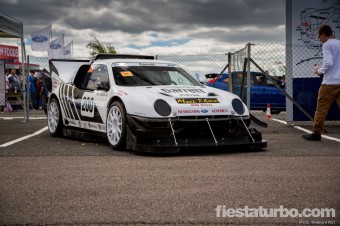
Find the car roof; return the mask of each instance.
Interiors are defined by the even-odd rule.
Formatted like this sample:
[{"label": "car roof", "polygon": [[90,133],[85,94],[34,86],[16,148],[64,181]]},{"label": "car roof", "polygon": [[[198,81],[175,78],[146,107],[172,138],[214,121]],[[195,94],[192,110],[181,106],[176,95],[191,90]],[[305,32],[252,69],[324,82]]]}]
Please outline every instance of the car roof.
[{"label": "car roof", "polygon": [[92,63],[98,63],[109,64],[107,65],[114,63],[163,63],[167,64],[178,65],[176,64],[168,61],[156,60],[154,56],[148,55],[142,55],[124,54],[98,54],[92,61]]},{"label": "car roof", "polygon": [[151,59],[151,60],[155,59],[155,57],[150,55],[142,55],[124,54],[97,54],[94,60],[105,59]]},{"label": "car roof", "polygon": [[178,65],[172,62],[160,60],[141,59],[124,59],[118,58],[116,59],[106,59],[96,60],[92,63],[97,63],[95,64],[101,63],[109,65],[113,63],[160,63],[169,64],[173,64]]}]

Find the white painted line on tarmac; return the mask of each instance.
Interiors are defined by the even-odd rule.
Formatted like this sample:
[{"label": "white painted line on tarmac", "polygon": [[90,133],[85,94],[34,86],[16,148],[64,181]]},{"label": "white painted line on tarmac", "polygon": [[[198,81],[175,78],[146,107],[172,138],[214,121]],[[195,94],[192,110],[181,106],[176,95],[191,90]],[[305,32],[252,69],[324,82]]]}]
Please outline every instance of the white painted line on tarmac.
[{"label": "white painted line on tarmac", "polygon": [[19,142],[25,140],[29,138],[40,134],[48,129],[47,125],[46,127],[43,128],[30,135],[25,136],[9,142],[5,143],[1,145],[0,146],[1,147],[6,147]]},{"label": "white painted line on tarmac", "polygon": [[[332,137],[325,135],[322,134],[321,137],[322,135],[322,139],[323,138],[331,140],[338,142],[340,142],[340,139]],[[306,129],[299,126],[292,126],[295,128],[304,132],[308,133],[312,133],[312,131]],[[271,120],[276,121],[283,124],[287,124],[287,122],[281,120],[275,119],[273,119]]]},{"label": "white painted line on tarmac", "polygon": [[283,124],[287,124],[287,122],[277,119],[272,118],[273,121],[275,121],[279,122]]},{"label": "white painted line on tarmac", "polygon": [[[332,137],[322,134],[321,137],[327,139],[332,140],[338,142],[340,142],[340,139]],[[308,133],[312,133],[312,131],[310,131],[299,126],[294,126],[294,128],[301,130]]]},{"label": "white painted line on tarmac", "polygon": [[[22,119],[24,120],[24,117],[0,117],[0,119],[5,120]],[[47,119],[47,117],[43,116],[41,117],[29,117],[29,120],[34,120]]]}]

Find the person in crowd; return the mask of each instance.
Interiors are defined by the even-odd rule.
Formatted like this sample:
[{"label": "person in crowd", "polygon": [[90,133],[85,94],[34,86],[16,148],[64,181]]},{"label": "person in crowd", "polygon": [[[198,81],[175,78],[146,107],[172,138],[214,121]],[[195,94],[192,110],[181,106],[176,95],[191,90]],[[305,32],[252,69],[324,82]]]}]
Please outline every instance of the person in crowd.
[{"label": "person in crowd", "polygon": [[[256,84],[259,85],[266,85],[266,79],[264,75],[260,76],[256,76]],[[265,74],[269,76],[269,71],[267,70],[266,69]]]},{"label": "person in crowd", "polygon": [[323,78],[318,94],[316,111],[314,117],[313,133],[301,136],[305,139],[315,141],[321,141],[321,133],[324,129],[324,122],[326,118],[328,112],[335,99],[340,109],[340,45],[340,41],[336,39],[333,35],[332,28],[328,25],[323,25],[319,27],[318,33],[320,41],[323,43],[322,47],[323,59],[323,63],[321,67],[314,70],[314,73],[319,76],[323,74]]},{"label": "person in crowd", "polygon": [[16,72],[16,69],[11,69],[11,70],[7,77],[8,80],[11,88],[10,91],[13,92],[20,92],[21,90],[20,79]]},{"label": "person in crowd", "polygon": [[38,110],[39,110],[41,103],[40,88],[40,73],[39,75],[36,71],[34,82],[35,82],[35,92],[36,104],[35,109]]},{"label": "person in crowd", "polygon": [[[20,78],[17,74],[17,73],[16,69],[11,69],[9,74],[8,74],[6,78],[7,78],[9,85],[9,92],[13,93],[17,93],[21,92],[21,87]],[[15,111],[20,110],[21,106],[17,105],[12,105],[12,110]]]},{"label": "person in crowd", "polygon": [[278,79],[283,83],[285,83],[285,75],[281,75],[283,76],[279,76]]},{"label": "person in crowd", "polygon": [[10,92],[9,91],[11,87],[11,86],[8,78],[9,72],[10,74],[9,69],[6,69],[5,74],[5,78],[6,92]]},{"label": "person in crowd", "polygon": [[28,76],[29,86],[30,99],[32,104],[31,108],[34,109],[36,109],[36,99],[35,90],[35,86],[34,75],[33,77],[34,72],[32,71],[30,71]]},{"label": "person in crowd", "polygon": [[48,93],[48,91],[44,81],[44,79],[41,75],[38,79],[39,85],[39,94],[41,101],[42,105],[42,109],[47,109]]}]

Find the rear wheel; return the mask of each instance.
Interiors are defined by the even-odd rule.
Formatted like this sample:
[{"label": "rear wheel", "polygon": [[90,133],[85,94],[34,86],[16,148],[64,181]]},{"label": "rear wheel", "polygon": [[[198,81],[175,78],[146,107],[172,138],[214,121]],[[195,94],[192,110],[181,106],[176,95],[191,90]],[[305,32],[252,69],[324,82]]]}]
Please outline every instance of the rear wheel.
[{"label": "rear wheel", "polygon": [[48,106],[47,114],[48,122],[48,128],[52,136],[60,136],[62,133],[62,126],[63,128],[62,122],[62,118],[59,104],[57,99],[56,98],[52,98]]},{"label": "rear wheel", "polygon": [[111,105],[108,112],[106,123],[106,132],[108,141],[113,149],[123,149],[125,148],[126,140],[126,114],[125,109],[122,103],[117,101],[116,101],[111,104]]}]

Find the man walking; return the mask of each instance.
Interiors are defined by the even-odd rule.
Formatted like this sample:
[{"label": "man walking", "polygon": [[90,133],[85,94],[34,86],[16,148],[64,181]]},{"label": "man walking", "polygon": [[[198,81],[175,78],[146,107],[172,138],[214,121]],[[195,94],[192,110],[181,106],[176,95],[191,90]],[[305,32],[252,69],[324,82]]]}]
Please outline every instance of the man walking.
[{"label": "man walking", "polygon": [[340,41],[336,39],[333,35],[333,31],[329,25],[323,25],[319,27],[318,33],[320,41],[323,43],[322,49],[323,55],[323,64],[321,68],[315,69],[314,73],[320,76],[322,74],[324,75],[322,83],[319,89],[317,102],[317,106],[314,118],[313,133],[301,136],[305,139],[315,141],[321,141],[321,133],[324,128],[324,122],[328,112],[335,99],[340,109]]}]

